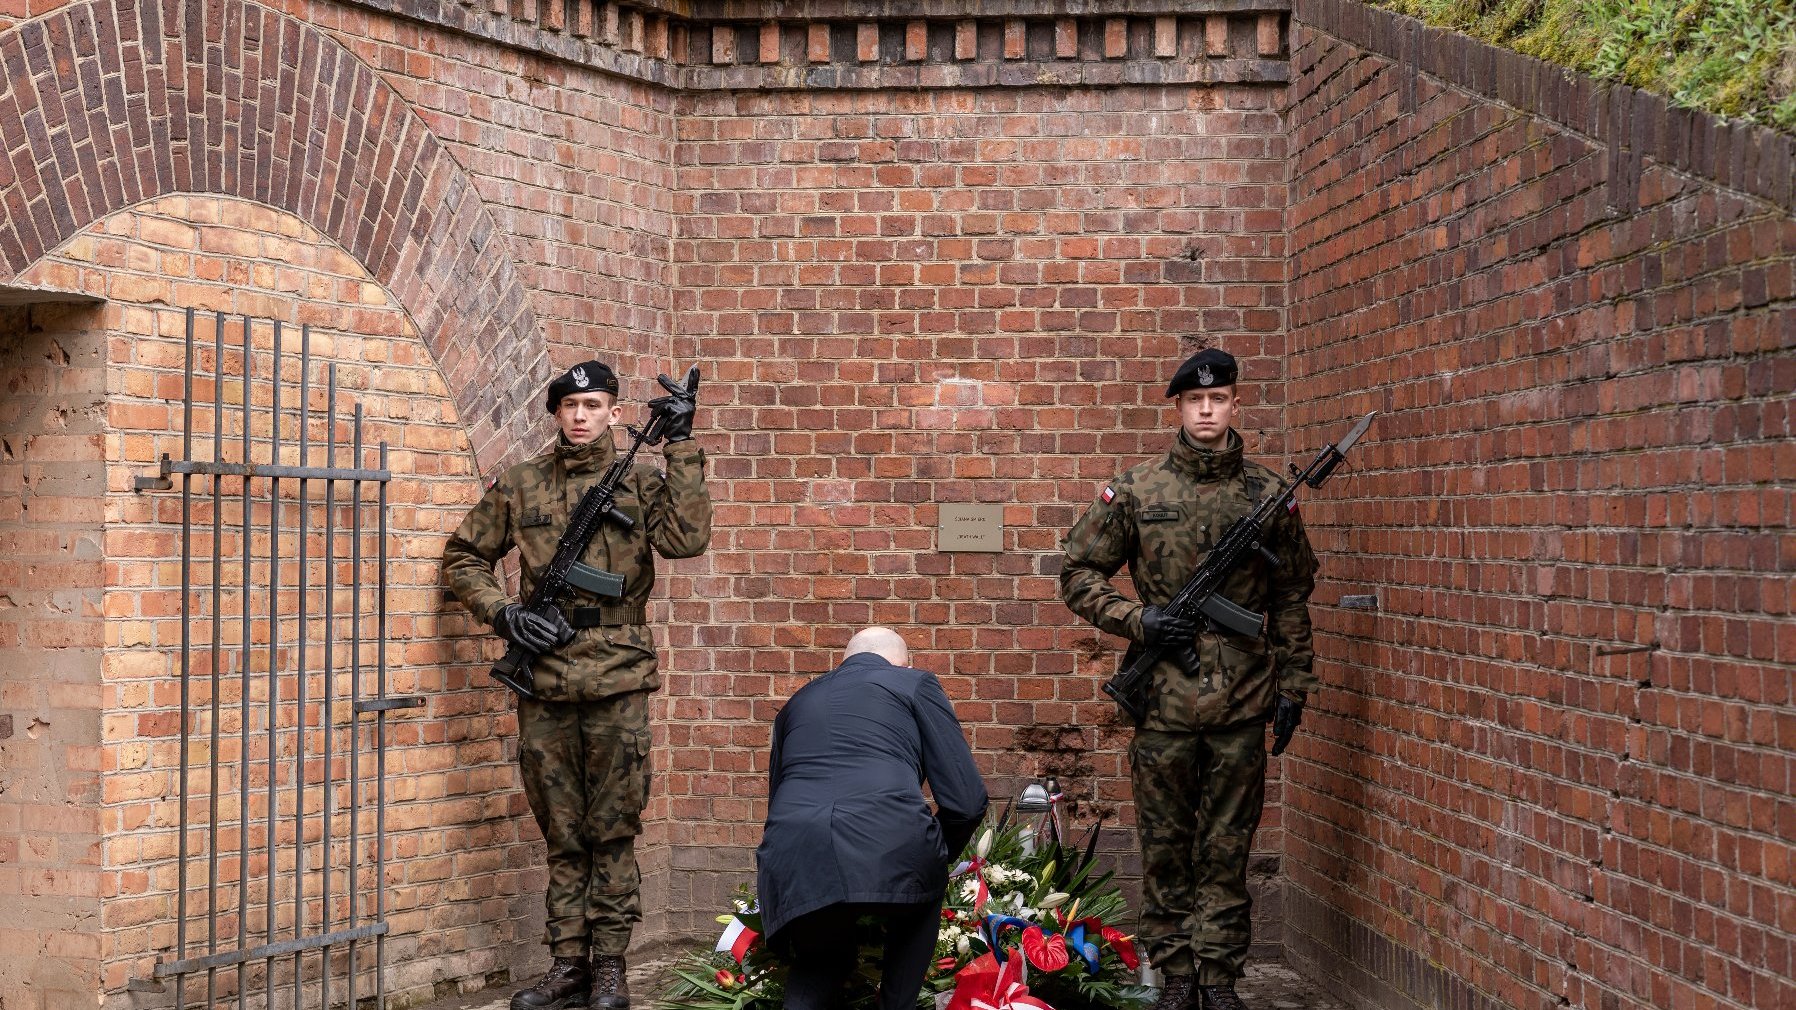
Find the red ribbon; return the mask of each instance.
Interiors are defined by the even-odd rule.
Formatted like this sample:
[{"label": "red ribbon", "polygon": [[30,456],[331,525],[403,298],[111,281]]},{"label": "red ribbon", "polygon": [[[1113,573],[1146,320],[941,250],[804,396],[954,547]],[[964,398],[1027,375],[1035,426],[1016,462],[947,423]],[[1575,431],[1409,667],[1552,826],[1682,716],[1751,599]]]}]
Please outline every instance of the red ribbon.
[{"label": "red ribbon", "polygon": [[984,857],[975,856],[969,863],[967,869],[963,872],[972,874],[977,886],[973,910],[974,915],[981,914],[983,908],[989,901],[990,893],[982,873],[982,868],[987,864]]},{"label": "red ribbon", "polygon": [[956,986],[947,1010],[1054,1010],[1049,1004],[1031,995],[1023,981],[1025,958],[1014,952],[1001,965],[997,964],[994,955],[989,951],[970,963],[955,976]]}]

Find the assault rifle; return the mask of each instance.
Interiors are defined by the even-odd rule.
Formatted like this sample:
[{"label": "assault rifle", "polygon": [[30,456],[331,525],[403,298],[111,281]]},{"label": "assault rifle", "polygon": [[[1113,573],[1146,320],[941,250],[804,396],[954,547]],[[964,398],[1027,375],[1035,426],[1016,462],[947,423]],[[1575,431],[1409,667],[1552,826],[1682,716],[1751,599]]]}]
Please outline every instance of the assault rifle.
[{"label": "assault rifle", "polygon": [[[545,617],[555,611],[570,586],[602,596],[617,597],[623,595],[624,577],[586,565],[579,560],[592,538],[607,521],[629,532],[636,522],[616,506],[617,491],[629,472],[640,447],[659,444],[664,437],[668,416],[665,407],[653,410],[643,429],[624,426],[633,439],[628,449],[614,460],[598,482],[586,491],[571,516],[551,562],[539,574],[533,591],[523,605],[526,610]],[[529,665],[537,655],[518,643],[510,643],[504,656],[492,666],[490,676],[525,699],[535,699],[534,677]],[[664,375],[656,377],[671,396],[690,401],[695,399],[700,380],[699,367],[693,366],[687,373],[683,387]]]},{"label": "assault rifle", "polygon": [[[1303,472],[1291,466],[1292,482],[1280,481],[1280,492],[1261,501],[1251,514],[1234,520],[1191,577],[1163,608],[1166,613],[1192,621],[1200,619],[1211,628],[1257,639],[1263,635],[1265,616],[1245,609],[1226,599],[1218,590],[1227,577],[1254,555],[1276,568],[1282,561],[1261,542],[1264,529],[1274,516],[1292,504],[1299,484],[1319,488],[1372,423],[1377,411],[1366,414],[1340,442],[1324,447]],[[1145,720],[1153,669],[1173,644],[1135,647],[1125,656],[1123,668],[1102,687],[1138,726]],[[1183,643],[1176,646],[1191,654],[1192,643]],[[1190,669],[1194,657],[1188,655],[1184,662]]]}]

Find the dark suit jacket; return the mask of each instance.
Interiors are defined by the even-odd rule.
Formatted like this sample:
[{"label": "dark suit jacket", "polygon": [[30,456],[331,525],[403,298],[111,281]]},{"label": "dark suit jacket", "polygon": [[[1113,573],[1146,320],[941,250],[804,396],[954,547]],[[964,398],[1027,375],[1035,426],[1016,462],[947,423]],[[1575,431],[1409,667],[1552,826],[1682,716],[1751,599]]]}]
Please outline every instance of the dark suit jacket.
[{"label": "dark suit jacket", "polygon": [[[757,851],[759,896],[763,931],[770,939],[797,916],[836,903],[934,903],[943,900],[949,862],[967,843],[986,809],[987,794],[945,692],[934,676],[863,652],[801,688],[778,714],[773,731],[769,809],[763,840]],[[927,779],[938,809],[932,814],[920,788]]]}]

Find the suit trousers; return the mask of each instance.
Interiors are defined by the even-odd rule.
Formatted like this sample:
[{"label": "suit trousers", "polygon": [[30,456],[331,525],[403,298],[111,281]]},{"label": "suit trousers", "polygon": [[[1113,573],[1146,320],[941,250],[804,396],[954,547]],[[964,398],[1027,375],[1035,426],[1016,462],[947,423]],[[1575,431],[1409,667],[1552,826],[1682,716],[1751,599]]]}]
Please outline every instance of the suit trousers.
[{"label": "suit trousers", "polygon": [[858,964],[856,920],[868,914],[881,918],[885,933],[879,1000],[880,1010],[913,1010],[934,954],[940,920],[940,904],[869,904],[847,903],[829,905],[798,917],[781,929],[776,940],[790,958],[785,1010],[840,1010],[844,985]]}]

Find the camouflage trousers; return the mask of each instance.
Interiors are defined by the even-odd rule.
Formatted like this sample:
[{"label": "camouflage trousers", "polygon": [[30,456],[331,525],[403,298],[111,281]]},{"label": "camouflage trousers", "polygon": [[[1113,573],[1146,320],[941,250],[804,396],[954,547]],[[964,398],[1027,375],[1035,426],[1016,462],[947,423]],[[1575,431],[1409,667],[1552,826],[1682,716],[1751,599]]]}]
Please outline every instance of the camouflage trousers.
[{"label": "camouflage trousers", "polygon": [[1167,973],[1196,975],[1198,985],[1230,983],[1243,974],[1251,937],[1250,906],[1246,877],[1250,847],[1262,810],[1265,787],[1265,724],[1258,721],[1201,732],[1136,731],[1129,750],[1143,864],[1143,908],[1139,935],[1153,963]]},{"label": "camouflage trousers", "polygon": [[639,896],[640,878],[634,850],[650,780],[649,692],[637,691],[590,702],[550,702],[519,700],[520,762],[526,795],[547,845],[546,936],[553,957],[578,957],[593,953],[624,954],[634,925],[640,919]]}]

